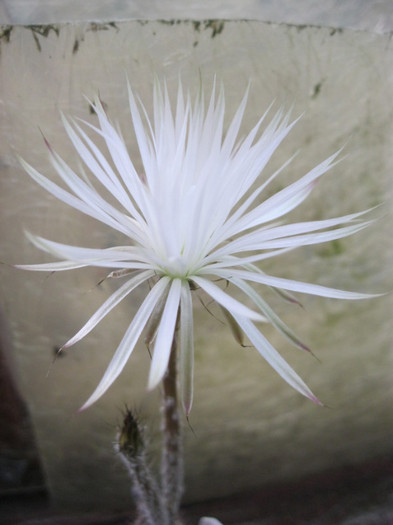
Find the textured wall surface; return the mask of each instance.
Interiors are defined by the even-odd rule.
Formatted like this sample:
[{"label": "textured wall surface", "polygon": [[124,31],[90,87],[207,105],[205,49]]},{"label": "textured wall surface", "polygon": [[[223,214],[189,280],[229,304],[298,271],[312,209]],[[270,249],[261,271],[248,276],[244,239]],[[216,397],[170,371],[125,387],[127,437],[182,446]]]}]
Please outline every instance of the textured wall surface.
[{"label": "textured wall surface", "polygon": [[[386,202],[381,219],[367,230],[347,240],[301,249],[263,267],[277,275],[342,288],[371,292],[392,289],[391,189],[392,185],[392,43],[389,36],[357,31],[246,22],[132,22],[109,24],[75,24],[5,28],[0,39],[1,98],[0,149],[0,259],[8,263],[44,262],[44,257],[24,238],[23,229],[66,243],[105,248],[120,241],[113,232],[57,202],[29,179],[18,166],[17,154],[52,177],[40,129],[64,158],[78,168],[75,155],[60,122],[59,110],[95,122],[84,96],[92,96],[98,89],[111,117],[119,123],[136,164],[140,165],[127,110],[125,73],[150,110],[153,73],[166,77],[170,91],[174,93],[180,72],[184,84],[194,93],[201,77],[208,90],[215,74],[225,87],[228,115],[232,113],[251,79],[251,92],[243,130],[247,132],[270,103],[294,107],[294,115],[305,114],[267,167],[267,175],[300,148],[296,161],[277,182],[277,188],[299,176],[345,144],[346,158],[323,179],[307,202],[293,217],[312,220],[350,213]],[[314,351],[320,361],[295,350],[268,328],[264,332],[329,408],[318,408],[288,387],[251,348],[239,348],[225,327],[201,308],[196,313],[196,398],[191,420],[195,435],[185,426],[188,501],[238,492],[274,480],[290,479],[338,465],[349,465],[392,452],[392,296],[356,303],[303,297],[304,310],[267,295],[276,309]],[[97,284],[105,275],[99,270],[81,270],[54,275],[34,274],[0,267],[1,305],[11,331],[22,391],[30,409],[50,489],[57,504],[74,508],[126,508],[129,496],[123,468],[115,460],[111,445],[124,404],[139,408],[148,424],[153,426],[152,449],[158,449],[158,393],[145,394],[149,356],[141,343],[118,381],[99,402],[83,414],[74,414],[95,387],[142,296],[133,295],[85,340],[57,361],[46,376],[56,348],[66,341],[109,294],[114,283]]]},{"label": "textured wall surface", "polygon": [[42,24],[77,21],[115,21],[135,19],[189,19],[250,19],[268,22],[356,29],[366,30],[378,33],[390,33],[393,29],[393,9],[391,0],[329,0],[260,0],[208,0],[189,0],[183,1],[171,0],[99,0],[19,0],[0,0],[0,24]]}]

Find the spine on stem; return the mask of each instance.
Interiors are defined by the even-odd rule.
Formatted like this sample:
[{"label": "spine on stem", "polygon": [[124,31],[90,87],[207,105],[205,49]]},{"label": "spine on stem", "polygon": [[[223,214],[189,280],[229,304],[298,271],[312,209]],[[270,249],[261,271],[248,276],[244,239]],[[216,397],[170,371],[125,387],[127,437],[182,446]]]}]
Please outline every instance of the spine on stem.
[{"label": "spine on stem", "polygon": [[124,418],[123,425],[119,433],[115,448],[118,453],[130,476],[132,484],[132,492],[137,509],[137,519],[136,523],[139,525],[169,525],[166,508],[161,496],[157,483],[148,466],[145,451],[145,443],[142,429],[139,422],[133,415],[131,411],[127,410]]}]

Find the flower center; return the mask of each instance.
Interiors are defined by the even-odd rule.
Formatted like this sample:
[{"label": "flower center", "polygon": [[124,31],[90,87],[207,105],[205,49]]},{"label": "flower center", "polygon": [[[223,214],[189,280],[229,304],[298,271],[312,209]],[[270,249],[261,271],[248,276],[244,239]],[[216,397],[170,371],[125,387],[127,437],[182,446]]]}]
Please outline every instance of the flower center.
[{"label": "flower center", "polygon": [[188,278],[190,272],[190,268],[183,256],[179,255],[180,256],[175,256],[169,257],[165,264],[161,267],[163,274],[171,278],[178,278],[183,279]]}]

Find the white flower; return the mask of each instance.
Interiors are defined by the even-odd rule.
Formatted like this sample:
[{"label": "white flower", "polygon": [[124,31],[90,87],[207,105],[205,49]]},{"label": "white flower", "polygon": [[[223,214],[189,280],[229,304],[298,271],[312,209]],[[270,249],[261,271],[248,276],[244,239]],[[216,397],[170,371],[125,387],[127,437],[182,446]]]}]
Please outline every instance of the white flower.
[{"label": "white flower", "polygon": [[[166,86],[163,90],[157,82],[154,93],[154,117],[150,120],[142,104],[137,103],[129,87],[129,101],[133,125],[145,173],[137,173],[122,137],[109,120],[99,99],[93,102],[100,128],[84,123],[105,140],[109,161],[76,120],[62,117],[66,132],[93,179],[77,175],[48,144],[51,164],[68,189],[64,189],[21,160],[29,175],[58,199],[124,234],[124,245],[105,249],[70,246],[28,234],[29,239],[39,248],[62,260],[52,263],[18,266],[28,270],[59,271],[91,266],[112,268],[111,277],[123,277],[125,283],[110,296],[74,337],[62,347],[69,347],[85,336],[124,298],[148,279],[154,283],[129,326],[97,388],[82,408],[86,408],[102,396],[120,374],[150,318],[157,317],[157,321],[148,386],[151,390],[160,382],[166,370],[176,327],[179,322],[180,376],[183,405],[187,415],[191,409],[193,393],[193,334],[192,289],[200,288],[222,307],[235,333],[244,332],[252,344],[268,362],[293,388],[318,403],[317,398],[256,327],[255,321],[268,321],[297,347],[307,349],[252,287],[252,283],[260,283],[278,290],[283,295],[289,297],[286,292],[296,292],[340,299],[362,299],[369,295],[344,291],[268,275],[255,264],[297,247],[339,239],[361,230],[369,223],[356,220],[365,212],[324,220],[284,224],[274,222],[302,203],[311,192],[317,180],[336,164],[337,152],[298,180],[261,202],[262,191],[290,162],[266,179],[262,173],[271,156],[295,124],[280,110],[260,134],[267,111],[244,139],[237,139],[247,99],[247,92],[224,134],[224,93],[213,90],[206,110],[202,93],[193,105],[179,84],[176,109],[173,114]],[[232,288],[241,290],[254,309],[248,307],[230,295]],[[112,194],[119,206],[108,203],[99,193],[101,185]]]}]

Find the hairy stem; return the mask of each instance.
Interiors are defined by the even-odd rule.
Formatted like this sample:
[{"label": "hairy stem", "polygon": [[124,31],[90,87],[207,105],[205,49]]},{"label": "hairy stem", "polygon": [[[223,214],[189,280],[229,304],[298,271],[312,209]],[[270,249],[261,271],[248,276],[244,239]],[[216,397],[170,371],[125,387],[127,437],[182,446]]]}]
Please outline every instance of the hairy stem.
[{"label": "hairy stem", "polygon": [[146,466],[145,458],[141,457],[131,461],[121,455],[123,461],[126,466],[132,481],[132,493],[137,509],[138,524],[143,525],[158,525],[164,522],[162,516],[166,514],[165,510],[160,499],[158,491],[154,480],[149,470]]},{"label": "hairy stem", "polygon": [[145,444],[144,433],[138,421],[133,415],[131,411],[127,409],[124,419],[122,428],[119,433],[115,448],[127,469],[131,479],[132,485],[132,493],[137,509],[137,525],[165,525],[167,513],[163,503],[159,488],[149,468],[145,452]]},{"label": "hairy stem", "polygon": [[168,512],[168,523],[172,525],[176,522],[180,505],[181,498],[183,491],[183,477],[182,444],[181,427],[178,408],[177,387],[177,330],[174,335],[168,367],[163,380],[163,395],[162,404],[163,418],[162,422],[163,442],[163,450],[161,468],[162,496],[163,500]]}]

